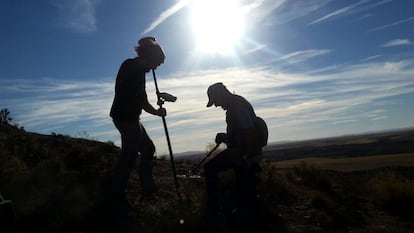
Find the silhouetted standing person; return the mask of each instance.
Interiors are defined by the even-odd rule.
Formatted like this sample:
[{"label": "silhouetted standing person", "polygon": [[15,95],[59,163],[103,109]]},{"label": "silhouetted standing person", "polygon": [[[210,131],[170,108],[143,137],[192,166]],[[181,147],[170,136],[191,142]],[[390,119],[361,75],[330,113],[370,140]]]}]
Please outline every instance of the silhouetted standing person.
[{"label": "silhouetted standing person", "polygon": [[[235,174],[237,186],[235,201],[238,209],[244,208],[244,211],[252,211],[256,204],[256,178],[255,174],[260,171],[259,163],[262,156],[262,146],[259,141],[257,130],[255,126],[256,115],[252,106],[246,99],[238,95],[230,93],[226,87],[221,83],[215,83],[208,88],[207,92],[209,100],[207,106],[208,107],[213,105],[222,107],[226,112],[226,120],[227,126],[226,133],[218,133],[215,138],[216,143],[226,143],[227,149],[221,152],[204,165],[204,172],[206,184],[207,204],[207,217],[212,221],[218,218],[219,212],[219,186],[218,173],[226,170],[233,169]],[[239,222],[245,225],[246,222]]]},{"label": "silhouetted standing person", "polygon": [[120,133],[122,142],[121,153],[114,168],[112,185],[110,191],[112,211],[116,212],[125,213],[129,206],[127,201],[125,192],[130,174],[135,165],[136,159],[139,154],[140,160],[139,172],[142,191],[144,196],[148,197],[155,193],[157,189],[153,179],[153,158],[155,151],[155,146],[140,121],[140,117],[142,110],[154,115],[162,117],[166,115],[166,110],[162,108],[155,109],[148,101],[146,90],[146,85],[145,74],[163,63],[165,57],[161,49],[157,49],[155,38],[147,37],[139,40],[139,45],[134,49],[137,53],[137,57],[125,60],[120,67],[116,79],[114,100],[111,109],[110,114],[116,127]]}]

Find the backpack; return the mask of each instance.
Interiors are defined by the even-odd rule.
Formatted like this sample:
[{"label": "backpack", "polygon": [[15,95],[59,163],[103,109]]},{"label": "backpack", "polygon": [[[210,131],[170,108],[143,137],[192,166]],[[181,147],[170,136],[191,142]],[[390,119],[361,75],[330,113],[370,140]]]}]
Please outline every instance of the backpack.
[{"label": "backpack", "polygon": [[263,147],[267,145],[268,141],[268,128],[266,122],[260,117],[256,116],[255,123],[254,123],[258,134],[259,144]]}]

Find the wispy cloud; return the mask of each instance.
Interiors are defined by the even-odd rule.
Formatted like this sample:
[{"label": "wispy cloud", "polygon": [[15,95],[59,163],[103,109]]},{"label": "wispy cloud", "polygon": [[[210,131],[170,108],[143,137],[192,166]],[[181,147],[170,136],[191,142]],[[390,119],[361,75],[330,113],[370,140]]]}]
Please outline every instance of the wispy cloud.
[{"label": "wispy cloud", "polygon": [[362,62],[364,62],[376,59],[385,56],[383,54],[380,54],[372,56],[359,60]]},{"label": "wispy cloud", "polygon": [[257,1],[252,1],[241,8],[245,10],[245,15],[249,18],[248,23],[248,27],[254,28],[254,26],[258,24],[269,25],[278,25],[285,24],[297,19],[308,15],[313,12],[317,11],[330,2],[330,0],[317,0],[311,1],[301,0],[297,1],[275,0],[255,0]]},{"label": "wispy cloud", "polygon": [[[207,143],[211,142],[217,132],[225,131],[224,112],[221,108],[206,108],[207,99],[206,88],[214,82],[222,81],[231,91],[246,97],[254,106],[257,113],[265,118],[270,129],[270,140],[275,141],[301,139],[366,131],[374,130],[374,121],[385,127],[392,112],[390,105],[403,103],[393,101],[393,97],[403,95],[414,95],[414,60],[404,60],[399,62],[374,62],[348,66],[320,68],[323,72],[286,73],[262,67],[252,69],[240,68],[200,71],[189,74],[177,74],[158,80],[161,89],[179,97],[175,103],[165,103],[168,113],[166,119],[174,151],[204,150]],[[113,81],[101,82],[71,82],[43,80],[43,87],[36,81],[0,80],[0,97],[15,119],[27,129],[46,134],[52,132],[75,135],[85,130],[91,137],[104,141],[111,140],[119,143],[119,134],[114,127],[108,115],[113,96]],[[142,121],[156,144],[159,153],[168,152],[162,124],[158,117],[143,113]],[[147,91],[151,103],[156,103],[154,84],[148,78]],[[400,106],[408,109],[412,109],[412,103],[404,103],[411,106]]]},{"label": "wispy cloud", "polygon": [[358,2],[346,7],[344,7],[340,9],[334,11],[312,22],[309,24],[314,24],[328,19],[336,16],[341,15],[347,12],[348,12],[354,8],[358,6],[366,3],[370,1],[371,0],[362,0]]},{"label": "wispy cloud", "polygon": [[244,52],[247,54],[252,53],[263,50],[268,46],[265,44],[259,44],[255,47],[253,47],[253,48],[246,51]]},{"label": "wispy cloud", "polygon": [[394,39],[396,40],[392,40],[381,45],[383,47],[388,47],[401,46],[412,45],[413,43],[408,39]]},{"label": "wispy cloud", "polygon": [[304,62],[305,61],[314,57],[324,55],[330,53],[331,51],[327,49],[311,49],[307,50],[299,51],[294,52],[284,55],[277,60],[280,61],[285,61],[291,64],[294,63]]},{"label": "wispy cloud", "polygon": [[[388,3],[392,1],[392,0],[373,1],[371,0],[360,0],[360,1],[345,7],[341,8],[330,13],[310,23],[310,25],[322,22],[332,18],[335,18],[344,15],[348,14],[352,14],[363,11],[367,11],[368,10]],[[366,17],[370,15],[365,15],[362,17]]]},{"label": "wispy cloud", "polygon": [[141,34],[142,35],[143,35],[150,32],[163,22],[168,18],[173,15],[191,2],[190,0],[181,0],[179,1],[171,7],[161,13],[157,19],[151,23],[149,27],[144,30]]},{"label": "wispy cloud", "polygon": [[409,18],[402,20],[392,23],[384,25],[379,27],[373,28],[368,30],[368,32],[372,32],[381,30],[392,27],[397,26],[401,24],[409,22],[414,20],[414,17],[409,17]]},{"label": "wispy cloud", "polygon": [[[108,83],[90,82],[80,82],[58,81],[44,79],[32,81],[26,80],[2,80],[1,85],[2,95],[5,95],[5,105],[10,105],[10,109],[21,114],[18,118],[19,124],[26,126],[42,133],[49,133],[53,130],[61,130],[68,131],[68,125],[91,120],[95,123],[107,118],[108,106],[108,100],[112,95],[113,86]],[[69,128],[69,132],[73,135],[77,133]],[[78,129],[79,132],[84,130]]]},{"label": "wispy cloud", "polygon": [[59,25],[74,31],[78,33],[85,33],[94,32],[97,28],[97,22],[95,14],[95,9],[98,2],[97,0],[73,0],[69,1],[63,0],[55,0],[50,2],[50,4],[55,7],[58,13],[58,17],[57,21]]}]

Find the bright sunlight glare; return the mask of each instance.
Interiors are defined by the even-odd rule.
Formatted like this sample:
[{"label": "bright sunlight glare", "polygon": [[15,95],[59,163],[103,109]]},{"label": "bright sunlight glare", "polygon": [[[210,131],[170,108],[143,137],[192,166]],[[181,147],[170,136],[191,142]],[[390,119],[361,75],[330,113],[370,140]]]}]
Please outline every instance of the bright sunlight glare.
[{"label": "bright sunlight glare", "polygon": [[228,55],[234,52],[234,49],[242,35],[244,29],[243,14],[238,4],[237,0],[196,0],[192,2],[191,11],[191,21],[197,45],[197,50],[204,53]]}]

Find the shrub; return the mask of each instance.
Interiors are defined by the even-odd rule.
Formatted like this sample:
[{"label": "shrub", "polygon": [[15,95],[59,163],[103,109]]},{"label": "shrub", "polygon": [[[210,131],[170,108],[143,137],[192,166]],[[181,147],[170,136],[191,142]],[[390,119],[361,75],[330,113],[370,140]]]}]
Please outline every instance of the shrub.
[{"label": "shrub", "polygon": [[10,111],[6,108],[0,110],[0,125],[6,124],[10,124],[10,122],[14,119],[10,117]]},{"label": "shrub", "polygon": [[[266,162],[262,164],[262,171],[260,176],[261,180],[261,184],[259,185],[258,190],[261,195],[265,201],[270,203],[274,205],[283,203],[286,204],[291,203],[296,200],[295,194],[289,191],[288,185],[284,176],[272,166],[271,162]],[[290,172],[286,174],[291,174]]]},{"label": "shrub", "polygon": [[395,215],[406,218],[412,219],[414,216],[413,212],[414,206],[414,182],[404,177],[399,176],[394,173],[388,171],[388,172],[383,173],[373,179],[372,183],[373,189],[373,193],[377,204],[387,211]]},{"label": "shrub", "polygon": [[328,172],[308,165],[306,162],[302,162],[299,166],[295,166],[294,168],[294,172],[297,177],[298,177],[297,181],[308,186],[314,187],[318,189],[327,193],[331,193],[333,190],[331,182],[329,178]]}]

